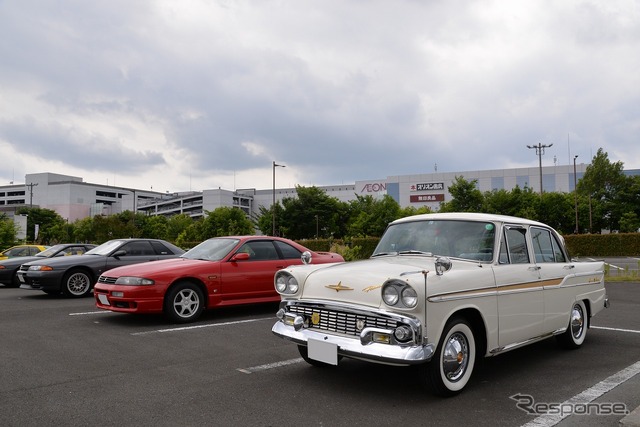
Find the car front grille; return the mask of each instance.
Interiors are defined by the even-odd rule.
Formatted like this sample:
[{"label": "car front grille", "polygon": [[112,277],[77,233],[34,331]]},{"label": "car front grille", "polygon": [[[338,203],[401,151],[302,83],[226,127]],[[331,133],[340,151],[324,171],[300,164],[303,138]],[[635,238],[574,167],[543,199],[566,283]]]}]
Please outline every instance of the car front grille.
[{"label": "car front grille", "polygon": [[98,280],[98,283],[113,284],[116,282],[117,278],[104,276],[100,276]]},{"label": "car front grille", "polygon": [[[324,330],[354,336],[359,336],[361,331],[366,327],[372,327],[386,329],[395,329],[399,324],[398,320],[371,313],[355,313],[329,307],[323,307],[308,305],[297,304],[288,306],[288,311],[295,314],[302,315],[313,320],[309,322],[309,328]],[[318,320],[313,322],[314,317]]]}]

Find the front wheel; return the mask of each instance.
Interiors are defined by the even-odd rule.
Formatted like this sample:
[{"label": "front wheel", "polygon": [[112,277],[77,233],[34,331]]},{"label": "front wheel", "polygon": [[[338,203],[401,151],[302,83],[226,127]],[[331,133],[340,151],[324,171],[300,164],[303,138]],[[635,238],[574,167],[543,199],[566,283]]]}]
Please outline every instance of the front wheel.
[{"label": "front wheel", "polygon": [[583,343],[586,337],[588,326],[588,315],[584,301],[578,301],[573,304],[567,329],[562,335],[557,336],[558,342],[564,347],[570,349],[575,349],[580,347]]},{"label": "front wheel", "polygon": [[433,359],[423,367],[423,377],[436,395],[447,397],[452,396],[461,392],[468,382],[474,369],[476,354],[476,347],[474,334],[467,320],[460,318],[453,318],[446,325]]},{"label": "front wheel", "polygon": [[192,283],[184,282],[176,285],[170,290],[165,299],[165,305],[164,309],[167,316],[176,323],[185,323],[194,321],[200,316],[204,309],[204,296],[199,287]]},{"label": "front wheel", "polygon": [[90,292],[92,288],[92,280],[90,275],[86,272],[82,270],[72,270],[64,276],[62,284],[62,290],[65,295],[71,297],[78,298],[87,296]]}]

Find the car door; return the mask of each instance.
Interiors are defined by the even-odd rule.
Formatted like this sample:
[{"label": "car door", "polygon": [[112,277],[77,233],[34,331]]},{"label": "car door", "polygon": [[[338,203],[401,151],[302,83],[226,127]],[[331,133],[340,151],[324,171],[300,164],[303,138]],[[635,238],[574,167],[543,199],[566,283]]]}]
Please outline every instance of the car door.
[{"label": "car door", "polygon": [[233,300],[242,300],[279,297],[274,288],[274,276],[276,271],[290,264],[281,259],[272,241],[266,240],[252,240],[244,243],[235,253],[249,253],[249,259],[234,261],[233,259],[222,263],[222,288],[223,292],[222,299],[226,301]]},{"label": "car door", "polygon": [[499,345],[503,347],[522,342],[540,335],[543,329],[544,311],[543,289],[540,281],[539,268],[531,259],[530,245],[527,237],[528,229],[520,225],[504,225],[501,235],[498,264],[494,269],[498,294]]},{"label": "car door", "polygon": [[551,230],[540,227],[531,227],[531,233],[532,247],[543,285],[544,295],[545,319],[544,332],[552,332],[567,326],[569,312],[575,299],[575,292],[569,284],[564,282],[566,276],[575,274],[575,265],[569,260],[555,234]]}]

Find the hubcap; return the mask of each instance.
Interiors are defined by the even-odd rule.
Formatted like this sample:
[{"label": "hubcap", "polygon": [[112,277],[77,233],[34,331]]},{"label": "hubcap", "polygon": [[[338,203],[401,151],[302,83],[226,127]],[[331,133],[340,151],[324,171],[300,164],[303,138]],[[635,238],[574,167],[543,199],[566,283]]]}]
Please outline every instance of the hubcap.
[{"label": "hubcap", "polygon": [[570,324],[572,336],[576,339],[580,338],[583,332],[584,324],[584,314],[582,308],[578,303],[573,307],[571,319],[571,324]]},{"label": "hubcap", "polygon": [[186,318],[192,316],[198,309],[200,304],[199,301],[198,294],[194,291],[190,289],[184,289],[179,292],[176,296],[174,300],[174,308],[176,313],[181,317]]},{"label": "hubcap", "polygon": [[73,274],[68,281],[68,288],[71,293],[75,295],[81,295],[88,289],[89,283],[87,276],[80,274]]},{"label": "hubcap", "polygon": [[464,334],[457,332],[450,336],[445,346],[443,354],[442,366],[444,374],[449,381],[456,382],[464,375],[468,364],[469,356],[469,349],[468,342]]}]

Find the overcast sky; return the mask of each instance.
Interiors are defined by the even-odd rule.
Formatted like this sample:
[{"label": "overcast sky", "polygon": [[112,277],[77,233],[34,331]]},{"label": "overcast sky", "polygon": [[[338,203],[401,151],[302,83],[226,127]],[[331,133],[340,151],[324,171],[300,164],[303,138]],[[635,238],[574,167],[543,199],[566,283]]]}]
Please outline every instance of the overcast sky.
[{"label": "overcast sky", "polygon": [[287,166],[277,170],[277,187],[343,184],[409,174],[468,171],[538,166],[538,156],[527,145],[552,144],[543,157],[544,166],[572,164],[574,155],[587,164],[601,146],[612,161],[622,161],[626,169],[640,169],[640,2],[636,0],[425,1],[305,0],[276,1],[186,0],[0,0],[0,184],[23,183],[26,173],[52,172],[82,177],[87,182],[167,192],[211,189],[272,188],[272,161]]}]

